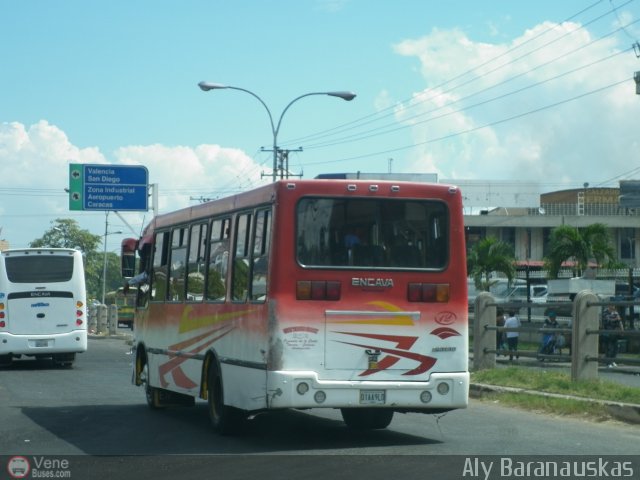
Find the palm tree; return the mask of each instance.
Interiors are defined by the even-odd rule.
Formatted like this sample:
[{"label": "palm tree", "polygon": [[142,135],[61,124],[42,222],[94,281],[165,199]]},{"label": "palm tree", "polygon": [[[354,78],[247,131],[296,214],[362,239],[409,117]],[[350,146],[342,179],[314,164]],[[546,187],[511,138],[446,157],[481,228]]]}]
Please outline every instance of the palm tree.
[{"label": "palm tree", "polygon": [[490,276],[492,272],[496,272],[503,273],[507,278],[510,284],[515,276],[515,258],[512,246],[499,240],[495,237],[490,236],[482,239],[471,247],[468,253],[467,262],[467,269],[469,274],[474,280],[477,289],[488,291],[492,283]]},{"label": "palm tree", "polygon": [[603,224],[597,223],[583,228],[577,228],[565,225],[554,228],[550,235],[549,248],[549,253],[545,259],[545,265],[550,278],[557,278],[563,262],[573,260],[577,267],[577,272],[573,272],[579,276],[587,267],[590,260],[594,259],[598,266],[603,265],[611,268],[616,262],[616,256],[607,227]]}]

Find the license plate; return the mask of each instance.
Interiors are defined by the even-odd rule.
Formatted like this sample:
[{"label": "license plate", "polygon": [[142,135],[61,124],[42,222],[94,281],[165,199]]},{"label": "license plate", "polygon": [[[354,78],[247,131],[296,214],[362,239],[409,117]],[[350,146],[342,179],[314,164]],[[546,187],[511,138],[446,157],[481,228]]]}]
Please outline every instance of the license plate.
[{"label": "license plate", "polygon": [[377,405],[384,405],[386,398],[386,394],[385,390],[360,390],[360,404]]},{"label": "license plate", "polygon": [[35,340],[35,347],[48,347],[49,345],[49,341],[47,340]]}]

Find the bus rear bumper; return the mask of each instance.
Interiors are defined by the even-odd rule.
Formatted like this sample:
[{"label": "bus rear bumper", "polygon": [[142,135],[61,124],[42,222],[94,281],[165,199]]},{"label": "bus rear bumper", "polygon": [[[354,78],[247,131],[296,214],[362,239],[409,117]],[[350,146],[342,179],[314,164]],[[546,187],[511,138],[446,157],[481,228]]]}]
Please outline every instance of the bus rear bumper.
[{"label": "bus rear bumper", "polygon": [[331,380],[319,380],[316,372],[269,371],[268,394],[269,408],[350,408],[359,407],[392,408],[396,410],[419,411],[435,411],[462,408],[467,408],[470,378],[469,372],[441,373],[433,373],[427,382],[352,380],[345,381]]},{"label": "bus rear bumper", "polygon": [[47,355],[57,353],[79,353],[87,351],[87,334],[86,330],[76,330],[71,332],[60,334],[41,335],[13,334],[5,332],[0,332],[0,354],[27,355]]}]

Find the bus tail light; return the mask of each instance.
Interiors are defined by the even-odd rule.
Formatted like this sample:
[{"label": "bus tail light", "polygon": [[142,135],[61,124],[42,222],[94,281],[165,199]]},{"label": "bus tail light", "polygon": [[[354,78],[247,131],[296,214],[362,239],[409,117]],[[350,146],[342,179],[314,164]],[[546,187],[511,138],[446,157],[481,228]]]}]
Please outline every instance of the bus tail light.
[{"label": "bus tail light", "polygon": [[407,298],[409,302],[441,303],[445,303],[449,301],[449,296],[450,288],[449,284],[439,284],[417,283],[409,283],[408,288]]},{"label": "bus tail light", "polygon": [[6,323],[3,319],[1,322],[0,320],[0,328],[4,328],[6,327]]},{"label": "bus tail light", "polygon": [[296,296],[297,300],[339,300],[341,296],[341,283],[338,281],[298,281],[296,287]]},{"label": "bus tail light", "polygon": [[84,301],[78,300],[76,302],[76,326],[81,327],[84,323],[84,312],[82,309],[84,305]]}]

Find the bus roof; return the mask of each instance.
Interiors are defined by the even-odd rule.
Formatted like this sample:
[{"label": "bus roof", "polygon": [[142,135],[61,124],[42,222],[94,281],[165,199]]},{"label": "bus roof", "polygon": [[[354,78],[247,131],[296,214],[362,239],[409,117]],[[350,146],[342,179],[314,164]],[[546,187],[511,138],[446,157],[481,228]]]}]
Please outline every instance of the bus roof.
[{"label": "bus roof", "polygon": [[2,251],[2,255],[14,255],[19,254],[26,255],[34,253],[64,254],[65,253],[72,254],[76,253],[80,253],[80,251],[76,249],[69,248],[53,247],[34,247],[30,248],[23,248],[9,249]]},{"label": "bus roof", "polygon": [[369,196],[375,191],[382,191],[386,190],[400,197],[405,198],[413,196],[423,198],[424,193],[428,188],[431,198],[440,198],[449,197],[454,193],[459,194],[458,187],[451,185],[417,182],[366,179],[368,180],[338,179],[309,179],[297,180],[281,180],[244,192],[159,215],[152,220],[144,229],[143,237],[151,234],[154,230],[182,223],[187,223],[197,219],[225,213],[273,201],[282,190],[300,190],[302,194],[345,195],[356,197],[363,196]]}]

